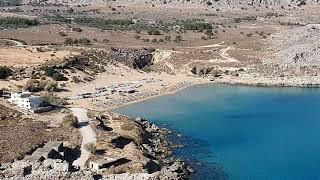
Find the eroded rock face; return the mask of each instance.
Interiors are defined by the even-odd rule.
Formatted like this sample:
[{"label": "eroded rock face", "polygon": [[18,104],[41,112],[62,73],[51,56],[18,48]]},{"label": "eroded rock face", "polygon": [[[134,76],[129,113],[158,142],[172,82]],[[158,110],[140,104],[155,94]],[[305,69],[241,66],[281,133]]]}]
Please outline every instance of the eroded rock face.
[{"label": "eroded rock face", "polygon": [[137,69],[142,69],[143,67],[152,63],[153,55],[154,54],[152,54],[155,50],[151,48],[147,49],[148,48],[142,49],[117,49],[113,48],[111,52],[109,57],[114,60],[122,63],[130,67]]}]

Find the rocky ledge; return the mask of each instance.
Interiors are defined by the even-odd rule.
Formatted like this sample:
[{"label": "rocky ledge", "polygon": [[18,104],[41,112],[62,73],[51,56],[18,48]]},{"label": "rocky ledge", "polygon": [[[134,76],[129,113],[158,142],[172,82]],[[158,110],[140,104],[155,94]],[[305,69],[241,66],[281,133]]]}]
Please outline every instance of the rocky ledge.
[{"label": "rocky ledge", "polygon": [[151,158],[153,163],[148,163],[144,169],[157,169],[151,173],[147,173],[147,171],[135,173],[107,174],[99,174],[89,169],[84,169],[78,170],[70,166],[70,162],[58,159],[46,159],[42,162],[31,162],[22,160],[16,161],[12,163],[0,164],[0,179],[6,180],[23,179],[37,180],[38,179],[48,179],[52,180],[59,179],[82,179],[86,180],[93,179],[115,179],[119,180],[124,179],[138,180],[143,179],[147,179],[151,180],[162,179],[178,180],[189,179],[193,171],[184,161],[175,158],[171,156],[171,151],[174,146],[167,138],[171,131],[165,128],[161,128],[150,122],[142,118],[136,118],[133,123],[139,124],[144,132],[141,138],[146,139],[148,143],[141,144],[141,148],[144,156]]},{"label": "rocky ledge", "polygon": [[145,144],[141,145],[147,150],[147,153],[157,158],[162,166],[161,170],[155,173],[153,177],[159,179],[189,179],[193,171],[193,169],[184,161],[171,156],[172,152],[171,150],[176,146],[168,140],[168,136],[172,132],[168,129],[164,128],[160,128],[153,123],[142,118],[136,118],[135,121],[139,123],[143,128],[145,130],[150,142],[149,144]]}]

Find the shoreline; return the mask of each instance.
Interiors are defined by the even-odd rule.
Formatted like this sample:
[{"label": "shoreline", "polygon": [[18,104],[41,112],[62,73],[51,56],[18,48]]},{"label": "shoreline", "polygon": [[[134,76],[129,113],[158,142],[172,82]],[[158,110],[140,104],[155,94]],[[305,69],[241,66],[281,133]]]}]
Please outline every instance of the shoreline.
[{"label": "shoreline", "polygon": [[[199,82],[194,82],[188,85],[181,88],[176,89],[172,91],[165,93],[158,94],[153,96],[146,97],[142,99],[135,101],[133,101],[119,105],[110,107],[105,110],[109,111],[113,111],[117,109],[132,105],[134,104],[143,102],[151,99],[156,98],[163,96],[167,96],[176,94],[180,91],[196,86],[210,84],[222,85],[239,86],[249,87],[264,88],[302,88],[306,89],[311,88],[320,88],[320,84],[316,83],[312,84],[313,83],[294,84],[287,81],[282,83],[276,82],[273,83],[265,81],[266,82],[262,82],[242,81],[236,81],[238,80],[229,81],[225,79],[216,79],[213,81],[208,80],[210,79],[203,79]],[[271,80],[273,79],[269,79],[267,80]]]},{"label": "shoreline", "polygon": [[204,83],[194,83],[184,87],[177,89],[173,91],[167,92],[169,93],[164,93],[152,96],[147,97],[136,101],[133,101],[116,106],[113,106],[107,109],[107,111],[113,111],[117,109],[122,108],[126,106],[132,105],[138,103],[139,103],[155,98],[164,96],[168,96],[176,94],[178,92],[183,90],[194,86],[206,84],[210,84],[211,83],[207,83],[203,82]]}]

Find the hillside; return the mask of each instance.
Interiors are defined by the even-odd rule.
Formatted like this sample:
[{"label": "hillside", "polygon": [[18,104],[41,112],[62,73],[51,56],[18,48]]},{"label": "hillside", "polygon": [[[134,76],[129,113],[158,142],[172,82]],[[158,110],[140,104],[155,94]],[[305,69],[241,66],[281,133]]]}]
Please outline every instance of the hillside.
[{"label": "hillside", "polygon": [[[252,6],[252,7],[267,6],[297,6],[317,4],[320,2],[317,0],[160,0],[156,1],[152,0],[99,0],[76,0],[72,1],[54,0],[48,0],[43,2],[53,3],[57,3],[73,5],[87,4],[88,5],[102,5],[109,4],[130,5],[143,5],[150,4],[157,5],[161,4],[165,6],[175,5],[188,6],[192,5],[193,6],[203,6],[222,7],[226,7],[231,6],[234,8],[238,8]],[[30,1],[23,2],[25,3],[34,2],[32,3],[37,3],[40,1],[34,0]]]}]

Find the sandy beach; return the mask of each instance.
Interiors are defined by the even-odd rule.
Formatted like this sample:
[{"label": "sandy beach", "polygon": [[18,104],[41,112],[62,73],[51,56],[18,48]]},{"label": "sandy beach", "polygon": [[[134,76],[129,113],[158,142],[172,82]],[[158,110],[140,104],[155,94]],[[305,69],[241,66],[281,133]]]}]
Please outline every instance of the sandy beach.
[{"label": "sandy beach", "polygon": [[[237,77],[230,75],[224,75],[218,78],[206,77],[196,77],[188,75],[171,75],[163,73],[152,73],[126,72],[128,73],[122,72],[121,75],[109,75],[111,74],[100,75],[92,82],[84,84],[76,84],[67,87],[68,91],[59,93],[60,97],[68,98],[73,107],[83,107],[88,109],[106,111],[111,111],[117,108],[143,101],[156,97],[173,94],[184,89],[195,85],[206,84],[225,84],[264,87],[319,87],[320,81],[317,76],[311,77],[265,77],[258,75],[254,75],[243,72]],[[101,87],[109,83],[126,83],[124,82],[138,83],[137,91],[129,94],[125,93],[117,93],[105,95],[97,95],[93,97],[82,97],[79,95],[94,92],[94,88]]]}]

